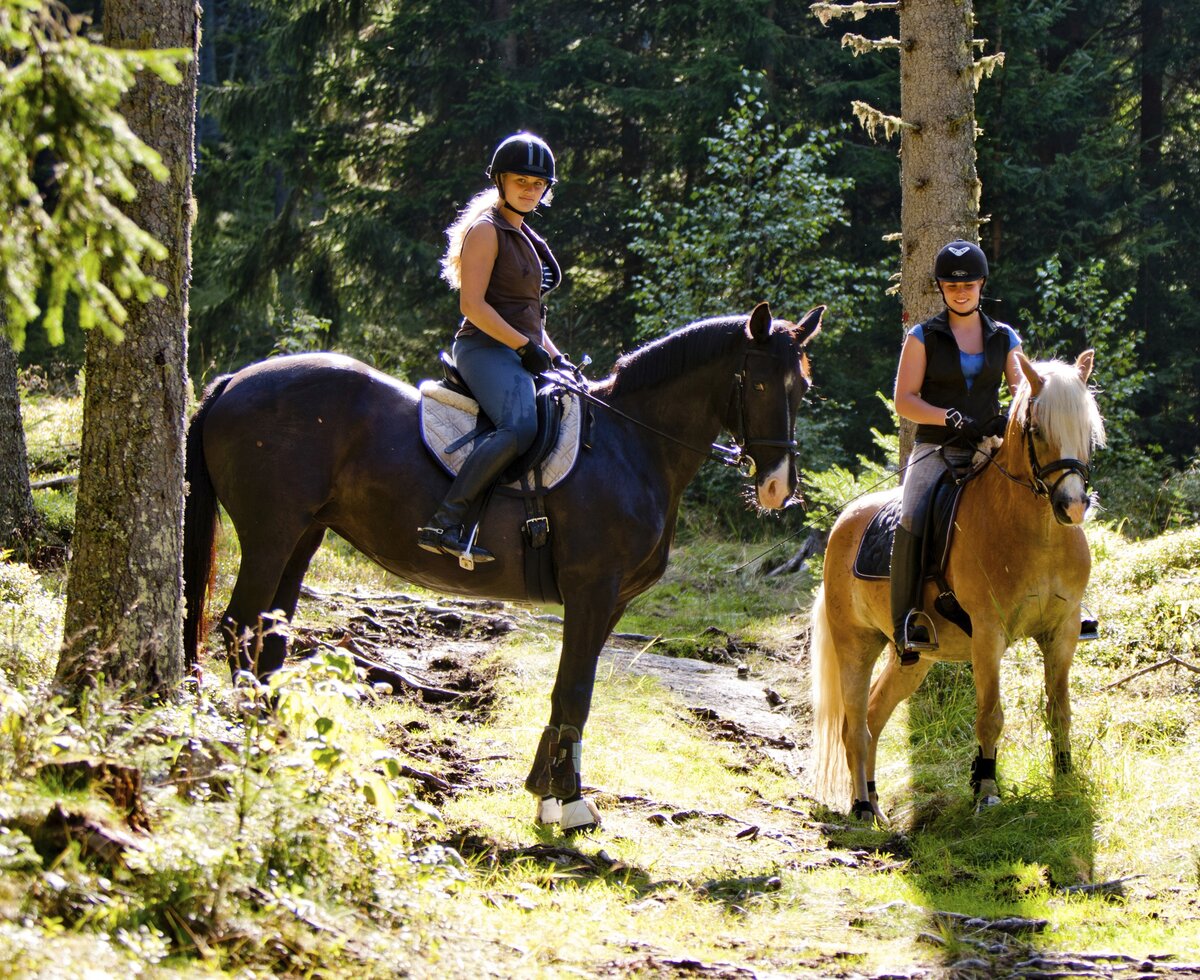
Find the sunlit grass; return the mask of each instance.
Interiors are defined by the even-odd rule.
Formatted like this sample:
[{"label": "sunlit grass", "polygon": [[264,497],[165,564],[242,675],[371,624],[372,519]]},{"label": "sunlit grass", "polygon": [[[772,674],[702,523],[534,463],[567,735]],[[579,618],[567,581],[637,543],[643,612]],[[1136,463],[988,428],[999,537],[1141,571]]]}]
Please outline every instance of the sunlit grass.
[{"label": "sunlit grass", "polygon": [[[1200,532],[1194,528],[1133,545],[1099,527],[1090,532],[1096,563],[1087,601],[1101,619],[1102,639],[1079,647],[1072,677],[1074,776],[1054,778],[1046,729],[1041,655],[1029,641],[1010,649],[1001,668],[1006,727],[998,755],[1003,803],[976,816],[967,779],[974,751],[974,688],[969,667],[939,664],[920,693],[896,712],[881,743],[877,779],[890,828],[858,826],[805,800],[805,773],[713,735],[660,681],[601,663],[583,749],[583,776],[603,809],[604,825],[595,835],[572,838],[533,825],[534,801],[522,786],[548,710],[561,639],[560,625],[512,607],[516,628],[472,667],[495,681],[486,711],[431,710],[408,695],[376,699],[334,673],[295,674],[299,701],[276,715],[248,709],[224,670],[210,670],[200,691],[151,709],[102,703],[77,720],[14,705],[45,705],[61,630],[62,577],[0,562],[0,873],[0,961],[26,973],[171,975],[472,976],[655,975],[652,963],[677,958],[802,978],[941,970],[979,951],[938,913],[1048,920],[1047,930],[1020,938],[1030,949],[1165,954],[1195,962],[1200,943],[1200,832],[1190,775],[1200,763],[1200,679],[1184,666],[1156,666],[1170,654],[1197,666]],[[784,694],[801,763],[806,745],[803,634],[813,577],[765,579],[736,570],[768,545],[712,543],[693,530],[673,558],[663,582],[633,604],[618,629],[655,638],[646,649],[741,662]],[[20,843],[20,827],[61,799],[102,819],[120,821],[104,799],[64,795],[28,774],[62,750],[119,758],[142,771],[152,826],[143,850],[114,871],[71,852],[49,864]],[[315,558],[306,583],[321,592],[425,594],[384,573],[331,535]],[[395,799],[374,798],[389,759],[455,783],[432,809],[409,805],[430,795],[417,779],[391,778]],[[171,766],[188,743],[212,748],[222,764],[190,798]],[[239,556],[228,524],[220,540],[215,612],[227,601]],[[313,626],[329,614],[318,602],[302,598],[296,625]],[[462,868],[436,848],[457,842],[475,847]],[[1126,878],[1122,896],[1067,891]]]}]

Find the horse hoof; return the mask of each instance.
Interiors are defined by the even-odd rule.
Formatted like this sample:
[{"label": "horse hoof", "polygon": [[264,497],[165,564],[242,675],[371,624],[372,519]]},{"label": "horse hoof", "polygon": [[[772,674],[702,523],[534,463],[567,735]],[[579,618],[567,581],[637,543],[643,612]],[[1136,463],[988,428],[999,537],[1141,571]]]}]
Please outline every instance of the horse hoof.
[{"label": "horse hoof", "polygon": [[564,811],[562,805],[558,799],[552,796],[548,796],[539,800],[535,823],[539,825],[550,825],[560,823]]},{"label": "horse hoof", "polygon": [[977,802],[975,810],[976,814],[980,814],[989,809],[998,805],[1001,801],[999,796],[993,795],[986,795],[980,797]]},{"label": "horse hoof", "polygon": [[561,808],[560,827],[563,832],[570,834],[588,832],[599,828],[601,824],[601,818],[599,810],[589,798],[581,798],[563,804]]}]

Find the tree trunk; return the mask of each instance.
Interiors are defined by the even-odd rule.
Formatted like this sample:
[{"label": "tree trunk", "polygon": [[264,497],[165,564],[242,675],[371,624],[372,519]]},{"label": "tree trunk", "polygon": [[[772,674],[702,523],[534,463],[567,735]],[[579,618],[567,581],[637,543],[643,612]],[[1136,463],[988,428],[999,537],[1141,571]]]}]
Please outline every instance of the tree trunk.
[{"label": "tree trunk", "polygon": [[172,690],[182,678],[182,568],[183,437],[187,404],[186,347],[194,159],[196,72],[199,33],[198,6],[189,0],[105,0],[103,23],[104,43],[117,48],[182,47],[194,53],[181,85],[171,86],[144,74],[121,108],[134,133],[160,153],[171,176],[161,184],[144,172],[137,175],[137,198],[127,207],[133,219],[169,249],[168,258],[151,269],[167,290],[166,297],[143,304],[130,300],[123,343],[111,343],[96,330],[88,337],[80,475],[73,559],[69,568],[63,649],[57,671],[59,683],[76,696],[102,672],[110,685],[130,685],[130,695]]},{"label": "tree trunk", "polygon": [[[900,70],[901,112],[902,253],[901,274],[902,323],[905,331],[944,308],[932,274],[936,253],[945,243],[958,237],[978,242],[980,184],[976,170],[972,37],[974,20],[972,0],[906,0],[900,6]],[[904,420],[901,425],[900,460],[902,466],[912,447],[915,425]]]},{"label": "tree trunk", "polygon": [[19,551],[37,536],[39,521],[34,507],[29,476],[17,381],[17,360],[16,355],[0,324],[0,549],[13,549]]}]

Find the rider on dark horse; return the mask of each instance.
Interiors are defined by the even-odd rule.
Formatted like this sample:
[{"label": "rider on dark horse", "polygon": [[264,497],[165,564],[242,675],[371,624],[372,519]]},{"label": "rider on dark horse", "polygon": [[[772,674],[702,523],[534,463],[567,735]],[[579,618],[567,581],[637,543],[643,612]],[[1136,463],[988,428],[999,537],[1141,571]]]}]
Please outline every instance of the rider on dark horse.
[{"label": "rider on dark horse", "polygon": [[425,550],[458,558],[469,549],[474,562],[492,561],[495,556],[467,539],[464,523],[471,506],[533,442],[537,433],[536,376],[565,361],[545,330],[545,296],[561,283],[562,272],[548,245],[525,221],[540,203],[549,203],[556,178],[554,157],[548,145],[536,135],[521,131],[503,140],[495,149],[485,173],[495,184],[475,196],[447,231],[449,245],[442,261],[443,277],[459,291],[462,320],[451,349],[455,364],[481,409],[496,428],[479,438],[429,523],[417,530],[417,543]]},{"label": "rider on dark horse", "polygon": [[922,527],[916,526],[931,489],[949,467],[961,472],[971,461],[976,446],[988,435],[1003,435],[1005,418],[999,414],[999,387],[1005,380],[1014,394],[1022,375],[1016,356],[1022,341],[1009,325],[995,321],[980,310],[981,295],[989,272],[986,256],[976,244],[959,239],[946,244],[937,254],[934,273],[946,310],[909,330],[902,351],[894,390],[897,414],[918,424],[914,444],[904,476],[900,525],[896,528],[891,559],[891,599],[895,646],[903,666],[917,662],[921,651],[937,649],[931,622],[921,608],[922,567]]}]

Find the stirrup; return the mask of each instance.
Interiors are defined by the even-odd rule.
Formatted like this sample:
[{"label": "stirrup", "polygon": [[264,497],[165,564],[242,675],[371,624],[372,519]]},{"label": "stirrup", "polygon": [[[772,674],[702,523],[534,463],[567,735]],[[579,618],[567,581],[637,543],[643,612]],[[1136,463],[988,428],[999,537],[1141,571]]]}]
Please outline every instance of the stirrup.
[{"label": "stirrup", "polygon": [[905,617],[902,635],[903,643],[896,648],[902,666],[910,666],[920,660],[920,652],[938,650],[937,633],[931,618],[920,609],[912,608]]},{"label": "stirrup", "polygon": [[1080,625],[1079,641],[1089,641],[1099,639],[1099,627],[1098,620],[1094,615],[1086,606],[1082,606],[1082,613]]}]

